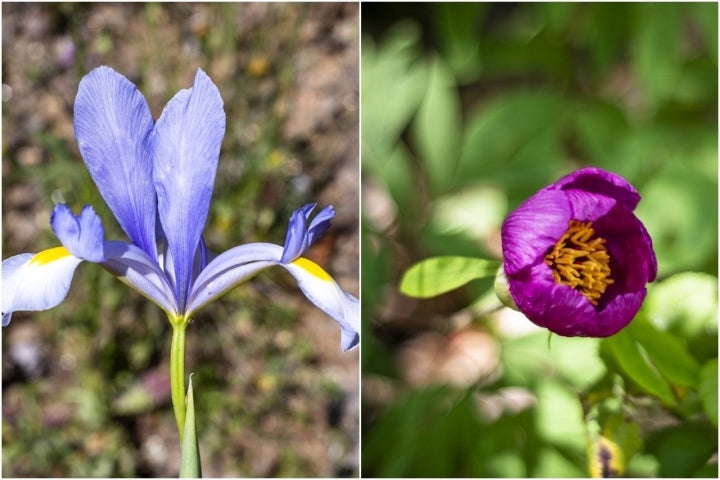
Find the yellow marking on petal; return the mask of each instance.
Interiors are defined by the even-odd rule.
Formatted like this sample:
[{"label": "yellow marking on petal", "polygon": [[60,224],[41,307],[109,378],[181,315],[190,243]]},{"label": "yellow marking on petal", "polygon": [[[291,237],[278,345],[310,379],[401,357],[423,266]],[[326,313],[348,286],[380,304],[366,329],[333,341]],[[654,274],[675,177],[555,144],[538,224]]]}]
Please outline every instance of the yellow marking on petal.
[{"label": "yellow marking on petal", "polygon": [[545,255],[544,261],[551,269],[556,282],[570,286],[579,291],[588,298],[591,304],[597,306],[608,285],[615,282],[610,277],[610,257],[605,245],[606,239],[596,236],[591,222],[582,222],[575,220],[571,220],[567,231]]},{"label": "yellow marking on petal", "polygon": [[291,263],[301,268],[316,277],[322,280],[327,281],[331,281],[332,277],[319,266],[315,263],[303,257],[299,257]]},{"label": "yellow marking on petal", "polygon": [[34,255],[30,261],[30,264],[38,264],[42,265],[47,264],[68,256],[71,256],[71,254],[64,246],[59,246],[42,251]]}]

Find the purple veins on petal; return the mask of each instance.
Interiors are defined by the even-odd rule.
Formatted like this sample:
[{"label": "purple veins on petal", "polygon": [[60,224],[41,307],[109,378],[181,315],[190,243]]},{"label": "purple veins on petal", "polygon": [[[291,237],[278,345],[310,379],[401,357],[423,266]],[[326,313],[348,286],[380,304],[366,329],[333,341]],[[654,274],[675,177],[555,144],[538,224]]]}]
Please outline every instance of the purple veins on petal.
[{"label": "purple veins on petal", "polygon": [[148,104],[135,85],[122,75],[107,67],[98,67],[81,79],[74,105],[74,126],[80,152],[91,176],[103,198],[130,239],[152,257],[156,256],[155,246],[156,198],[152,180],[152,155],[147,142],[154,124]]},{"label": "purple veins on petal", "polygon": [[166,236],[175,282],[175,291],[180,303],[183,308],[192,279],[193,267],[202,232],[207,218],[222,140],[225,132],[225,116],[222,99],[217,88],[204,72],[198,68],[192,88],[178,92],[168,103],[157,122],[151,136],[154,165],[153,180],[157,194],[159,219]]}]

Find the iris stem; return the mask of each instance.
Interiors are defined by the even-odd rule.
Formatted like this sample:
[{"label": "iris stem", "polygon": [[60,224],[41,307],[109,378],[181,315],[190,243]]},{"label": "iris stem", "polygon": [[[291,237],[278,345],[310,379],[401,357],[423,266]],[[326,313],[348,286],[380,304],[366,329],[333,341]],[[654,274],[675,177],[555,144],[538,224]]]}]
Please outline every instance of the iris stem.
[{"label": "iris stem", "polygon": [[186,410],[185,399],[184,372],[185,342],[185,333],[187,322],[171,322],[173,329],[170,357],[170,370],[171,392],[172,403],[180,439],[182,443],[185,421]]}]

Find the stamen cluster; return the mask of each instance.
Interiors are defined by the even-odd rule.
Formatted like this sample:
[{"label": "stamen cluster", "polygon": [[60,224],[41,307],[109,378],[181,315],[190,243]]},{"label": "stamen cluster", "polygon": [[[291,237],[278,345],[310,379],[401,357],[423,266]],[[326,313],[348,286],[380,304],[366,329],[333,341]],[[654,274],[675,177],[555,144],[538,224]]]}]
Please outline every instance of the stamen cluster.
[{"label": "stamen cluster", "polygon": [[545,256],[544,261],[551,269],[556,282],[571,286],[586,296],[593,305],[597,306],[599,300],[608,286],[614,282],[610,277],[611,271],[609,265],[610,257],[605,246],[606,240],[601,237],[596,237],[591,222],[582,222],[575,220],[571,220],[567,231],[557,242]]}]

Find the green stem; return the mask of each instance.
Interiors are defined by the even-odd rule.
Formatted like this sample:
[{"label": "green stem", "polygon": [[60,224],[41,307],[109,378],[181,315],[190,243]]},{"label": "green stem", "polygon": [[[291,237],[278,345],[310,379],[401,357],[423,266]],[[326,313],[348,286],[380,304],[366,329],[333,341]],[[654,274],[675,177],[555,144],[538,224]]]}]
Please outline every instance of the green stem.
[{"label": "green stem", "polygon": [[173,333],[171,346],[170,361],[171,397],[180,439],[182,443],[185,421],[186,410],[185,399],[184,372],[185,336],[185,330],[188,322],[171,322],[173,327]]}]

